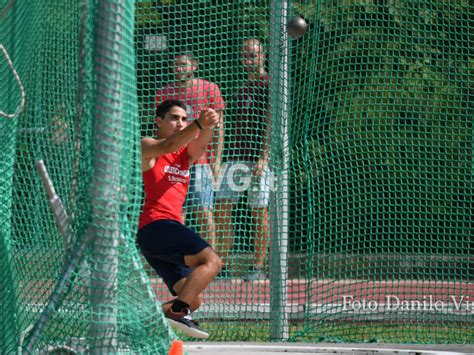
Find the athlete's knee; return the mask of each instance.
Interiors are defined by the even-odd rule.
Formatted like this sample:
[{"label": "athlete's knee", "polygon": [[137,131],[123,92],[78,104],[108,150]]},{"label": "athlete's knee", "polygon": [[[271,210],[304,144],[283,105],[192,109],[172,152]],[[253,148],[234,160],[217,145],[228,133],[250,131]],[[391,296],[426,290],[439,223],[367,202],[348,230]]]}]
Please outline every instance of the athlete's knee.
[{"label": "athlete's knee", "polygon": [[220,272],[223,266],[223,264],[222,259],[218,256],[216,254],[217,258],[217,262],[216,260],[217,266],[217,270],[216,275]]},{"label": "athlete's knee", "polygon": [[211,264],[216,275],[219,273],[223,266],[223,263],[221,259],[218,255],[214,253],[214,255],[211,261]]},{"label": "athlete's knee", "polygon": [[217,275],[222,267],[222,262],[220,258],[216,253],[211,247],[208,247],[202,251],[198,254],[193,256],[185,256],[186,265],[191,266],[195,268],[201,266],[205,266]]},{"label": "athlete's knee", "polygon": [[211,254],[210,252],[208,256],[206,259],[206,263],[208,266],[213,272],[216,276],[219,273],[223,265],[223,263],[220,257],[219,257],[213,250]]}]

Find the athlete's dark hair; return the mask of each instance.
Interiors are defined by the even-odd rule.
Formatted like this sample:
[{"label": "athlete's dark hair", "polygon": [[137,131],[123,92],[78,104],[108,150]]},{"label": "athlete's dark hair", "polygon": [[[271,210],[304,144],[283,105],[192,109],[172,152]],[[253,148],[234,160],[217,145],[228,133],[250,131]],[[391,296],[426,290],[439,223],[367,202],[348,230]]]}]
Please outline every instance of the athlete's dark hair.
[{"label": "athlete's dark hair", "polygon": [[156,109],[155,116],[155,118],[159,117],[163,119],[165,115],[172,107],[177,106],[185,110],[186,112],[186,106],[184,102],[179,100],[166,100],[161,103],[160,103]]}]

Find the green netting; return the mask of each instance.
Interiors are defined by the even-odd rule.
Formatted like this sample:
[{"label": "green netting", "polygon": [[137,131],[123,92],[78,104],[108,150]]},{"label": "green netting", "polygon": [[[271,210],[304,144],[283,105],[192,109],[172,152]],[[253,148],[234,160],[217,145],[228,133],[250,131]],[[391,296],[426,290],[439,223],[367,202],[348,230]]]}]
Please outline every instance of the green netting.
[{"label": "green netting", "polygon": [[[0,4],[0,39],[14,65],[0,52],[1,112],[11,114],[19,111],[22,92],[13,71],[17,71],[26,95],[26,104],[19,117],[0,116],[0,220],[0,293],[2,312],[0,343],[1,351],[46,351],[62,346],[85,352],[166,353],[173,335],[159,310],[159,303],[172,297],[157,275],[143,263],[134,241],[142,201],[139,137],[155,135],[154,112],[157,100],[172,94],[186,101],[191,119],[205,104],[221,109],[224,123],[210,149],[210,170],[215,172],[212,194],[206,194],[209,170],[201,165],[191,178],[201,196],[192,191],[186,205],[186,224],[200,232],[219,252],[226,267],[204,292],[205,304],[193,315],[211,335],[211,340],[372,341],[399,343],[473,343],[474,302],[473,260],[473,178],[474,6],[468,1],[255,1],[72,1],[13,1]],[[196,103],[195,93],[177,85],[176,70],[186,69],[196,66],[193,76],[217,85],[204,103]],[[42,160],[67,215],[57,223],[35,163]],[[295,14],[306,18],[309,31],[299,39],[288,38],[283,28]],[[203,91],[203,81],[195,82],[196,91]],[[252,177],[254,168],[261,173],[265,179]]]},{"label": "green netting", "polygon": [[[1,66],[2,98],[2,112],[14,113],[20,103],[20,91],[13,72],[15,68],[24,87],[26,102],[22,115],[14,118],[1,117],[2,171],[2,221],[1,296],[2,300],[1,353],[12,353],[16,351],[39,353],[60,349],[91,353],[167,353],[173,335],[164,319],[135,245],[136,222],[141,202],[140,171],[138,161],[139,126],[137,112],[135,61],[133,45],[134,4],[126,1],[23,1],[6,3],[1,8],[2,42],[12,60],[13,68],[2,58]],[[41,160],[52,183],[48,190],[38,169]]]},{"label": "green netting", "polygon": [[[186,221],[216,247],[227,267],[205,292],[205,303],[195,315],[211,331],[213,340],[371,341],[472,343],[472,308],[467,297],[472,297],[473,134],[473,5],[466,1],[443,2],[431,1],[197,1],[137,2],[135,43],[137,52],[138,97],[143,136],[155,136],[154,109],[157,100],[171,97],[186,100],[192,119],[200,108],[190,87],[208,97],[208,105],[216,107],[217,93],[207,93],[204,85],[196,82],[197,77],[218,85],[225,107],[223,111],[225,134],[220,172],[214,175],[214,202],[193,193],[189,194]],[[242,46],[251,38],[259,39],[265,55],[262,75],[268,74],[268,89],[251,82],[243,61],[256,57],[255,51]],[[262,187],[243,163],[254,163],[264,156],[266,147],[269,154],[268,165],[275,179],[263,181],[271,195],[268,205]],[[287,21],[298,14],[307,20],[310,30],[300,39],[287,39],[282,31]],[[196,60],[193,82],[175,76],[192,58],[181,53],[191,52]],[[265,278],[247,281],[248,270],[262,259]],[[198,167],[193,178],[204,191],[206,181]],[[233,194],[228,194],[227,178],[235,183]],[[167,289],[158,287],[159,297],[168,298]],[[267,254],[263,253],[265,236],[269,241]],[[218,154],[217,138],[211,148]]]}]

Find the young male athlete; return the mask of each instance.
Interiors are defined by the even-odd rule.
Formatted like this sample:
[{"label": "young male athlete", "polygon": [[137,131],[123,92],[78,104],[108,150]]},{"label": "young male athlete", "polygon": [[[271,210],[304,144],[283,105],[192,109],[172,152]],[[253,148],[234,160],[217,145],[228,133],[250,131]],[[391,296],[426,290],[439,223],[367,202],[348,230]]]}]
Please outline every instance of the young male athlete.
[{"label": "young male athlete", "polygon": [[163,305],[163,311],[170,324],[182,330],[188,335],[200,338],[207,338],[209,334],[199,328],[197,322],[190,317],[191,312],[197,309],[202,303],[202,292],[220,271],[222,264],[218,256],[205,240],[183,224],[182,215],[182,207],[188,191],[190,167],[206,150],[213,133],[212,129],[219,123],[219,116],[214,110],[206,108],[202,109],[198,118],[191,123],[187,122],[186,106],[182,101],[168,100],[161,103],[156,109],[157,138],[143,138],[141,143],[142,155],[142,170],[145,194],[145,201],[139,221],[139,230],[137,236],[137,242],[141,251],[149,263],[163,279],[175,299]]}]

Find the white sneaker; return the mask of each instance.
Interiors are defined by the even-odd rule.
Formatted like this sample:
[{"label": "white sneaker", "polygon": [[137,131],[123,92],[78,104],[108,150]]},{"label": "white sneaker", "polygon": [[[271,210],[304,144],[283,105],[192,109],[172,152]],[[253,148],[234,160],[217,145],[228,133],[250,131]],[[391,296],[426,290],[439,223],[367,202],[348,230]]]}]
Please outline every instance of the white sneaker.
[{"label": "white sneaker", "polygon": [[176,329],[180,330],[186,334],[192,337],[203,339],[207,339],[210,334],[199,328],[198,322],[192,319],[189,309],[186,309],[180,312],[173,312],[170,308],[165,314],[165,316],[168,320],[171,326],[172,326]]}]

